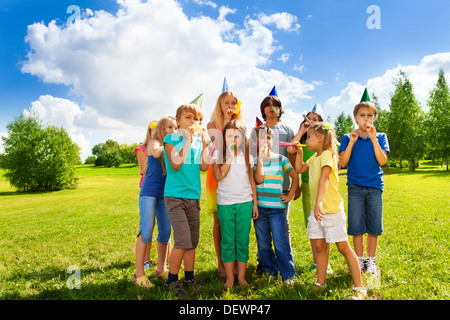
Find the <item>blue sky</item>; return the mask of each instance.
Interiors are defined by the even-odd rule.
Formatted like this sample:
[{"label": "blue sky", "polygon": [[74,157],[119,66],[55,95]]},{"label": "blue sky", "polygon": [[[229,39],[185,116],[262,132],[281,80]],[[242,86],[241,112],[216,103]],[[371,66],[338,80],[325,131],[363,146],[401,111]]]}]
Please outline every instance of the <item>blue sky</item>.
[{"label": "blue sky", "polygon": [[[333,119],[341,112],[350,113],[365,87],[379,96],[383,107],[388,107],[393,78],[400,68],[411,78],[419,100],[425,109],[427,92],[434,86],[439,68],[443,67],[449,81],[450,69],[450,43],[446,37],[450,32],[450,2],[444,0],[422,1],[374,1],[356,0],[278,1],[256,0],[251,1],[157,0],[145,5],[136,0],[60,1],[2,0],[0,6],[0,134],[6,134],[6,125],[16,116],[31,108],[39,111],[46,123],[63,125],[83,147],[85,157],[95,144],[112,137],[122,143],[140,142],[148,122],[163,115],[161,109],[170,115],[183,100],[191,100],[201,92],[205,94],[205,120],[209,117],[226,76],[232,90],[242,97],[245,119],[252,124],[259,111],[258,105],[274,84],[289,115],[285,121],[296,130],[298,116],[316,103],[320,105],[325,116]],[[366,10],[372,4],[380,9],[380,29],[368,29],[366,22],[373,15]],[[79,27],[67,27],[66,23],[71,14],[66,12],[70,4],[80,7]],[[167,13],[167,20],[160,18]],[[121,16],[119,9],[126,10]]]}]

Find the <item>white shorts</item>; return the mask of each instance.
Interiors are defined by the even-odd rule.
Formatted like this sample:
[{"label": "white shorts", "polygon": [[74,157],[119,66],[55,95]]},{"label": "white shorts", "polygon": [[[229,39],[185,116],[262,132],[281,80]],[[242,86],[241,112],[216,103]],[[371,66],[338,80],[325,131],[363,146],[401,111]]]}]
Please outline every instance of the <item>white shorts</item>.
[{"label": "white shorts", "polygon": [[308,232],[308,237],[311,239],[324,239],[328,243],[333,243],[340,242],[348,240],[346,229],[346,216],[344,211],[336,213],[328,214],[324,214],[322,221],[317,221],[314,216],[314,210],[311,210],[311,213],[308,219],[308,224],[307,228]]}]

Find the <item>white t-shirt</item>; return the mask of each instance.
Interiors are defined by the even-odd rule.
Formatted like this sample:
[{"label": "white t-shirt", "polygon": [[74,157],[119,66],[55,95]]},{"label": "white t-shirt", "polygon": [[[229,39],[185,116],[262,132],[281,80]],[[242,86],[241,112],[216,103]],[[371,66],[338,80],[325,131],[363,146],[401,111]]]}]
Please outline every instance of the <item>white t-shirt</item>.
[{"label": "white t-shirt", "polygon": [[[241,152],[238,156],[233,159],[230,169],[224,178],[218,182],[217,193],[217,205],[229,205],[248,202],[253,200],[252,195],[252,191],[248,176],[244,154]],[[213,161],[220,164],[222,161],[222,155],[216,150],[213,155]],[[253,158],[250,154],[249,164],[253,165]]]}]

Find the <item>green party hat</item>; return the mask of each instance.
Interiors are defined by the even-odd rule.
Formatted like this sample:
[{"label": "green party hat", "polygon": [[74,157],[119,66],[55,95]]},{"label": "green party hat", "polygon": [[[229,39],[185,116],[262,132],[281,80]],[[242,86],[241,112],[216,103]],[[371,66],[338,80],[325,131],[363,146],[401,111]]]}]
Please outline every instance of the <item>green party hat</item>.
[{"label": "green party hat", "polygon": [[370,96],[369,96],[367,88],[365,88],[365,90],[361,99],[360,103],[362,102],[366,102],[366,101],[370,102],[371,100],[370,101]]},{"label": "green party hat", "polygon": [[200,94],[200,95],[196,97],[193,101],[190,102],[190,104],[194,104],[197,105],[201,108],[202,107],[203,93]]}]

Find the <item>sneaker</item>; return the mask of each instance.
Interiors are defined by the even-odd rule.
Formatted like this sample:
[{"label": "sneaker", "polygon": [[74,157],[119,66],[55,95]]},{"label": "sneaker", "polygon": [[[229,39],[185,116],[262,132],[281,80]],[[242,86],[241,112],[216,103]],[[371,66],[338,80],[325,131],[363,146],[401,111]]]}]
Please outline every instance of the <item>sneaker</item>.
[{"label": "sneaker", "polygon": [[151,262],[149,261],[145,261],[144,264],[144,269],[149,269],[151,265]]},{"label": "sneaker", "polygon": [[312,263],[309,268],[308,271],[315,271],[317,268],[315,263]]},{"label": "sneaker", "polygon": [[365,260],[366,270],[367,273],[371,273],[371,274],[376,276],[377,274],[377,269],[376,265],[375,258],[369,258]]},{"label": "sneaker", "polygon": [[330,265],[328,265],[327,268],[327,274],[329,275],[333,274],[333,271]]},{"label": "sneaker", "polygon": [[185,278],[183,282],[185,286],[192,288],[201,288],[201,286],[197,281],[196,279],[189,280],[185,280]]},{"label": "sneaker", "polygon": [[365,259],[362,257],[358,257],[358,259],[360,266],[361,273],[365,272],[366,270],[366,259]]},{"label": "sneaker", "polygon": [[187,295],[186,291],[184,291],[179,281],[174,281],[169,284],[168,285],[166,281],[164,285],[167,291],[172,291],[178,295],[183,295],[181,296]]}]

